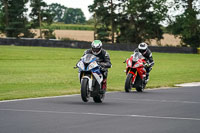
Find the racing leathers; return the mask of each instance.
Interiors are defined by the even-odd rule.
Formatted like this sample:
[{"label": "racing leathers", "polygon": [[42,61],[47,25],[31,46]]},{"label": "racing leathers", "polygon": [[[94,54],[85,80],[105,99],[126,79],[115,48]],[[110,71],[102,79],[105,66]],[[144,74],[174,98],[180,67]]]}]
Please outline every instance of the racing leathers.
[{"label": "racing leathers", "polygon": [[[149,74],[152,69],[153,65],[154,65],[154,61],[152,55],[152,51],[151,53],[150,49],[147,48],[146,52],[142,53],[141,54],[145,57],[145,61],[146,60],[148,65],[146,67],[147,74],[146,77],[146,82],[148,82],[149,78]],[[136,52],[140,52],[138,48],[137,48],[133,51]]]}]

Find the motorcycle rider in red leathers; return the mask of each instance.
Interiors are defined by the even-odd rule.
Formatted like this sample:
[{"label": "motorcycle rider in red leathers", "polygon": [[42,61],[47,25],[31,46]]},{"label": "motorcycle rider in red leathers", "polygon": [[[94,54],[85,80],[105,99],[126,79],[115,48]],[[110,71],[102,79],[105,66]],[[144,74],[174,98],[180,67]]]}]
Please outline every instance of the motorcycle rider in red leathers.
[{"label": "motorcycle rider in red leathers", "polygon": [[111,64],[109,55],[107,51],[102,48],[102,42],[99,40],[94,40],[91,45],[91,49],[86,50],[84,53],[84,55],[87,54],[91,54],[95,55],[98,59],[97,58],[98,62],[98,63],[101,67],[101,71],[103,75],[103,81],[102,90],[99,92],[104,93],[105,93],[107,86],[107,82],[108,68],[111,68],[112,65]]},{"label": "motorcycle rider in red leathers", "polygon": [[134,52],[140,52],[145,58],[148,64],[147,65],[146,69],[147,73],[145,81],[147,83],[149,80],[149,74],[152,69],[153,65],[154,65],[154,61],[152,55],[152,53],[148,47],[149,46],[145,43],[143,42],[138,45],[138,48],[135,49]]}]

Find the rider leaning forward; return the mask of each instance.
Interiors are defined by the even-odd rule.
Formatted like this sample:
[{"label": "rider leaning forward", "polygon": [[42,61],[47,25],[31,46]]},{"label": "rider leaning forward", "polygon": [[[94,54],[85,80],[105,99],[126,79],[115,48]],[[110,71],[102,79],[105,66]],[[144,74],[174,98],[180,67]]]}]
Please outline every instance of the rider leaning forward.
[{"label": "rider leaning forward", "polygon": [[[91,54],[95,55],[98,59],[98,63],[101,67],[101,71],[103,74],[103,82],[102,91],[104,91],[105,93],[107,82],[108,68],[111,68],[112,65],[111,64],[109,55],[107,51],[102,48],[102,42],[99,40],[94,40],[91,45],[91,49],[86,50],[84,53],[84,55],[87,54]],[[146,71],[147,71],[146,82],[148,82],[149,78],[149,74],[152,69],[152,68],[154,64],[154,59],[153,61],[152,53],[148,47],[149,46],[145,43],[143,42],[138,45],[138,48],[135,49],[134,52],[139,52],[144,56],[146,60],[148,65],[147,64]]]},{"label": "rider leaning forward", "polygon": [[135,49],[134,52],[140,52],[145,58],[148,64],[146,68],[147,73],[146,78],[146,84],[148,82],[149,78],[149,74],[152,69],[153,65],[154,65],[154,61],[152,55],[152,53],[148,47],[149,46],[145,43],[143,42],[138,45],[138,48]]},{"label": "rider leaning forward", "polygon": [[111,68],[112,65],[111,64],[109,55],[107,51],[102,48],[102,42],[99,40],[94,40],[91,45],[91,49],[86,50],[84,53],[84,55],[87,54],[91,54],[95,55],[98,59],[97,58],[98,63],[101,67],[101,71],[103,75],[103,83],[102,88],[103,94],[106,90],[107,84],[108,68]]}]

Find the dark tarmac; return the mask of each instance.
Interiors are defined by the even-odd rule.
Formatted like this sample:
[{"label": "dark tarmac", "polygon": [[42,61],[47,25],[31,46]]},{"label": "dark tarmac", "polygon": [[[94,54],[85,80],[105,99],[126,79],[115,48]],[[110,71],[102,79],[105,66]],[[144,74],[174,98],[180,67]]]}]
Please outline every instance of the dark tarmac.
[{"label": "dark tarmac", "polygon": [[94,103],[92,99],[87,103],[82,102],[80,95],[66,96],[33,99],[6,101],[0,101],[0,133],[200,133],[200,86],[198,87],[186,87],[150,90],[146,90],[142,93],[138,93],[134,91],[130,93],[120,92],[115,92],[107,93],[103,103]]}]

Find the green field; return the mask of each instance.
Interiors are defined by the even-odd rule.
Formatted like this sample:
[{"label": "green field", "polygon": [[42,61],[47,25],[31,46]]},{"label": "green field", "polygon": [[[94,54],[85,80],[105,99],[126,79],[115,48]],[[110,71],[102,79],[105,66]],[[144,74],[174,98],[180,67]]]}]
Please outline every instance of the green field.
[{"label": "green field", "polygon": [[[61,95],[80,93],[80,86],[78,78],[78,74],[77,69],[73,69],[73,67],[83,54],[84,49],[55,48],[37,47],[6,46],[5,46],[0,46],[0,100],[15,99],[22,98]],[[200,55],[196,54],[178,54],[156,53],[152,53],[155,61],[155,65],[150,75],[150,80],[146,88],[164,87],[173,86],[178,83],[191,82],[200,81]],[[122,62],[131,55],[131,52],[113,51],[108,51],[110,54],[112,64],[112,68],[109,69],[108,80],[108,90],[111,91],[115,90],[120,91],[124,91],[124,84],[126,76],[124,72],[125,66]]]},{"label": "green field", "polygon": [[45,25],[41,28],[45,28],[44,29],[50,28],[56,30],[88,30],[93,31],[94,30],[94,26],[92,25],[78,24],[70,24],[58,23],[54,23],[50,25],[51,26],[47,25],[45,27]]}]

